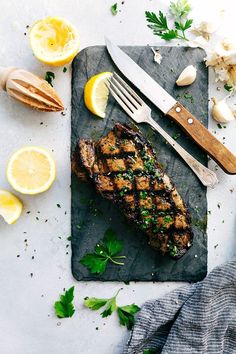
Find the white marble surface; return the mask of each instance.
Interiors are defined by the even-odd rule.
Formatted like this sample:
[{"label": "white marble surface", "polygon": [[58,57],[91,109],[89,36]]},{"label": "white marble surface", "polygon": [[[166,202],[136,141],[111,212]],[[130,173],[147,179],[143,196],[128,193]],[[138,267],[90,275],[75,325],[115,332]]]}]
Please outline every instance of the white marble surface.
[{"label": "white marble surface", "polygon": [[[70,266],[70,247],[67,238],[70,234],[70,163],[69,159],[70,143],[70,86],[71,72],[62,73],[62,68],[53,69],[56,75],[55,86],[65,102],[66,116],[57,113],[53,114],[37,113],[19,105],[6,97],[5,93],[0,93],[0,188],[11,189],[6,181],[5,170],[8,158],[16,148],[31,144],[43,146],[51,150],[56,160],[58,169],[58,177],[52,189],[47,193],[34,197],[21,196],[25,206],[23,215],[16,225],[8,226],[0,219],[0,329],[0,354],[102,354],[121,353],[122,346],[128,335],[127,331],[119,326],[115,315],[103,320],[97,312],[93,312],[83,308],[82,301],[85,296],[108,297],[114,294],[118,288],[123,287],[118,300],[119,304],[136,303],[141,305],[145,300],[155,298],[183,284],[180,283],[131,283],[129,286],[117,283],[93,283],[77,282],[72,278]],[[104,33],[119,44],[130,45],[161,44],[145,25],[144,10],[166,9],[168,1],[126,0],[124,4],[119,6],[121,12],[114,18],[110,13],[111,0],[52,0],[30,1],[2,0],[0,15],[0,57],[2,66],[13,65],[31,70],[42,76],[51,69],[37,62],[29,48],[26,26],[47,15],[57,15],[66,17],[78,27],[81,37],[81,48],[91,45],[104,44]],[[209,269],[235,256],[236,252],[235,223],[235,213],[236,177],[226,175],[218,169],[220,183],[214,190],[208,191],[208,200],[210,213],[208,226],[209,254]],[[54,315],[53,304],[63,289],[75,285],[75,298],[76,312],[73,318],[59,321]],[[225,129],[219,130],[210,118],[209,129],[217,131],[217,135],[221,141],[224,135],[226,144],[236,154],[236,121],[229,125]],[[214,7],[217,3],[226,8],[226,19],[222,26],[221,33],[230,34],[234,31],[235,0],[224,0],[224,2],[214,1]],[[192,0],[198,14],[211,14],[212,0]],[[210,84],[210,97],[214,94],[216,85]],[[217,95],[221,98],[224,94],[222,89]],[[62,208],[56,207],[58,202]]]}]

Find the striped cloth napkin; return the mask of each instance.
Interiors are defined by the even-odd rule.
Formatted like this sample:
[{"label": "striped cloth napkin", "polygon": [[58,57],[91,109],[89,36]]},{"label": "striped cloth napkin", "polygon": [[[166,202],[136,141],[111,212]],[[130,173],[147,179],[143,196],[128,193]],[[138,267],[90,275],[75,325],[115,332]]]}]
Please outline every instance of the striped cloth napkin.
[{"label": "striped cloth napkin", "polygon": [[146,302],[137,317],[135,325],[132,331],[130,339],[122,354],[130,354],[157,353],[166,354],[232,354],[236,353],[236,259],[214,269],[203,281],[177,289],[167,295],[163,298]]}]

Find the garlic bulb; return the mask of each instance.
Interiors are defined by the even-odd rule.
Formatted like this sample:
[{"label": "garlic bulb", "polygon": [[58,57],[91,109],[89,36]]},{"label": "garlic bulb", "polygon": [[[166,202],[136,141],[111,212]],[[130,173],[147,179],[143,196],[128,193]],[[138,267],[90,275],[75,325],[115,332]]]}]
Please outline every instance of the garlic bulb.
[{"label": "garlic bulb", "polygon": [[227,123],[234,120],[235,118],[233,113],[229,107],[226,102],[226,98],[223,99],[219,101],[218,102],[214,96],[212,99],[213,103],[212,112],[212,116],[217,122],[222,123]]},{"label": "garlic bulb", "polygon": [[183,70],[176,82],[177,85],[180,86],[184,86],[192,84],[195,80],[196,78],[197,70],[193,65],[189,65]]}]

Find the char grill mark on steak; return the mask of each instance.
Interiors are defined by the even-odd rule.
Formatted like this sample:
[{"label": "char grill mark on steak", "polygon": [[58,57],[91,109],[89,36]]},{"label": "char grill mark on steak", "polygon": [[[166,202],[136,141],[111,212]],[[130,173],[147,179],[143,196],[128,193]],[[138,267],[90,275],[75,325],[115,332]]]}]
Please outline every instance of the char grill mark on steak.
[{"label": "char grill mark on steak", "polygon": [[149,237],[149,243],[155,249],[159,250],[163,254],[169,253],[173,258],[178,258],[182,256],[192,244],[192,233],[190,216],[182,199],[174,186],[157,161],[155,154],[149,142],[145,140],[143,136],[130,128],[117,123],[114,128],[104,137],[95,142],[91,140],[80,139],[72,161],[72,169],[80,178],[93,181],[98,192],[120,206],[128,219],[133,221],[139,229],[143,230]]}]

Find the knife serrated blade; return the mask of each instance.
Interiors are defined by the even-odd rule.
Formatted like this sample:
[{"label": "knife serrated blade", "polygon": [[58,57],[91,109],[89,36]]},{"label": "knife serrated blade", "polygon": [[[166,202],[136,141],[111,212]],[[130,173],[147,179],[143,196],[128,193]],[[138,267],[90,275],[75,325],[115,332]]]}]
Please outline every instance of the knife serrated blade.
[{"label": "knife serrated blade", "polygon": [[112,43],[109,39],[105,37],[105,40],[109,54],[118,68],[141,92],[165,114],[181,126],[181,127],[203,150],[217,162],[226,173],[231,174],[236,174],[236,156],[233,154],[204,127],[197,118],[193,115],[183,106],[178,102],[153,79],[136,63],[125,53],[118,47]]}]

